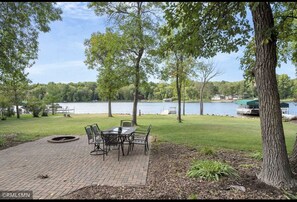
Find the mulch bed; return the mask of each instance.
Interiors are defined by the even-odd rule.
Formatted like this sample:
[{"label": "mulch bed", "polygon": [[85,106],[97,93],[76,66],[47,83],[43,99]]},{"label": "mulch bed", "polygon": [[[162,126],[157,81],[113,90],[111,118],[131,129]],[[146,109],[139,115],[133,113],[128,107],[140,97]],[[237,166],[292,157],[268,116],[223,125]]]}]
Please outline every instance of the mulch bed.
[{"label": "mulch bed", "polygon": [[[258,181],[256,175],[260,171],[261,161],[252,158],[246,153],[237,151],[225,150],[216,150],[214,155],[207,155],[195,149],[184,146],[167,143],[161,143],[155,142],[151,148],[147,182],[145,186],[126,186],[122,187],[102,186],[94,186],[86,187],[66,195],[61,199],[287,199],[283,192]],[[209,181],[198,179],[190,178],[186,176],[186,172],[190,169],[191,162],[196,159],[204,159],[217,160],[229,164],[238,171],[239,177],[226,177],[222,178],[218,181]]]}]

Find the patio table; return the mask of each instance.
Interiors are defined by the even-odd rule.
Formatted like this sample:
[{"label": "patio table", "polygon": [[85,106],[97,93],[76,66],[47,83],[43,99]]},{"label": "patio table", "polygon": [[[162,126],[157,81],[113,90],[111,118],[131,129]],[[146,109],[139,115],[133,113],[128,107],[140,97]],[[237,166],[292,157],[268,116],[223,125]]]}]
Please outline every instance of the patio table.
[{"label": "patio table", "polygon": [[[107,133],[111,135],[119,135],[120,142],[120,144],[123,156],[125,155],[124,152],[124,143],[128,137],[134,133],[136,129],[136,127],[121,127],[122,128],[122,132],[119,134],[118,133],[120,127],[119,126],[115,126],[117,127],[113,127],[103,131],[103,133]],[[127,153],[128,155],[128,152]]]}]

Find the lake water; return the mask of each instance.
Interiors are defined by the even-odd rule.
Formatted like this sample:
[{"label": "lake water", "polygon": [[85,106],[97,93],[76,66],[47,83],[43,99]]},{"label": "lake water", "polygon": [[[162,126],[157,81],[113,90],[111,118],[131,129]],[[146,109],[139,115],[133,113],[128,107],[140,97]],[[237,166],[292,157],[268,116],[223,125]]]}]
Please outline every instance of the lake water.
[{"label": "lake water", "polygon": [[[68,109],[74,109],[74,114],[89,114],[108,113],[108,102],[79,102],[77,103],[59,103],[63,108],[68,107]],[[237,116],[236,109],[239,105],[231,102],[230,103],[216,102],[208,102],[204,104],[204,114],[207,114]],[[176,107],[176,111],[178,108],[178,104],[175,102],[161,102],[155,103],[143,102],[139,102],[137,109],[140,110],[142,114],[160,114],[162,111],[167,110],[171,107]],[[132,114],[133,102],[112,102],[112,114]],[[189,115],[192,114],[200,114],[200,103],[186,103],[185,108],[185,113]],[[297,106],[293,103],[289,101],[289,114],[297,115]],[[183,109],[183,103],[182,105],[182,111]]]}]

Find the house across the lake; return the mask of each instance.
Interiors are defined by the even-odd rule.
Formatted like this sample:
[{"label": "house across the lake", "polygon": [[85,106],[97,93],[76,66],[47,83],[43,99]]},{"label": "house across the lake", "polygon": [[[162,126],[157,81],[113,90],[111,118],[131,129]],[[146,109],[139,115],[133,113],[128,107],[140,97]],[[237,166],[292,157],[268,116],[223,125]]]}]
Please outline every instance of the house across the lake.
[{"label": "house across the lake", "polygon": [[164,97],[163,102],[172,102],[172,98],[165,98]]}]

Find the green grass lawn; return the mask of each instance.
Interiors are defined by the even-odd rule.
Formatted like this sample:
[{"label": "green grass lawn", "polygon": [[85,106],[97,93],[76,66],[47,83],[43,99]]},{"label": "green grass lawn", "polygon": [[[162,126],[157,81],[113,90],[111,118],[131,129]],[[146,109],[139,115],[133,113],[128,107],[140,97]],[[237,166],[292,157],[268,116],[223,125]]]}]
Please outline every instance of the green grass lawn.
[{"label": "green grass lawn", "polygon": [[[151,134],[157,137],[157,141],[165,141],[180,144],[184,144],[195,147],[203,147],[222,148],[249,151],[261,151],[261,135],[259,118],[240,118],[224,116],[209,116],[189,115],[183,116],[183,123],[178,123],[175,115],[143,115],[138,117],[138,128],[145,130],[148,125],[152,123],[152,129]],[[75,114],[70,117],[65,117],[61,114],[52,116],[35,118],[30,115],[22,115],[20,119],[13,117],[4,121],[0,121],[0,144],[4,142],[3,135],[13,134],[17,134],[17,139],[21,141],[28,141],[52,135],[85,135],[84,126],[90,124],[97,123],[102,130],[106,129],[110,127],[119,125],[121,119],[131,119],[131,116],[123,115],[115,115],[109,119],[106,114],[83,114],[81,115]],[[295,139],[297,125],[290,122],[283,122],[288,152],[291,153]]]}]

